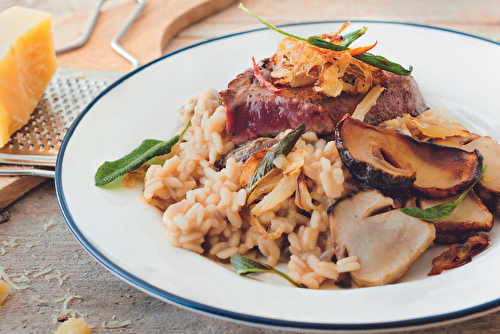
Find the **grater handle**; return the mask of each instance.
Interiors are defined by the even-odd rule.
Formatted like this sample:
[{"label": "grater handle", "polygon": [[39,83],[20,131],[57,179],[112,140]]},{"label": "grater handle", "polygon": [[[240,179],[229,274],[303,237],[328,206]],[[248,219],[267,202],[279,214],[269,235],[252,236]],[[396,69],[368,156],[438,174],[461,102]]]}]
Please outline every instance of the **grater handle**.
[{"label": "grater handle", "polygon": [[55,166],[57,157],[56,155],[32,155],[10,154],[6,154],[0,153],[0,163],[5,164],[25,165],[48,166]]},{"label": "grater handle", "polygon": [[99,0],[96,4],[92,12],[91,16],[83,34],[81,38],[77,41],[69,45],[56,49],[55,51],[57,55],[64,53],[77,49],[84,45],[88,40],[93,30],[100,12],[100,9],[106,0]]},{"label": "grater handle", "polygon": [[[122,47],[119,42],[123,36],[141,12],[145,4],[145,0],[135,0],[138,4],[119,31],[111,41],[111,46],[116,52],[129,61],[132,65],[132,71],[140,66],[140,61]],[[94,28],[102,6],[106,0],[99,0],[94,8],[84,33],[80,39],[74,43],[57,49],[55,50],[56,54],[60,54],[80,48],[87,42]]]},{"label": "grater handle", "polygon": [[0,169],[0,176],[39,176],[49,178],[54,178],[55,176],[55,171],[51,170],[38,169],[34,168],[26,168],[24,169]]}]

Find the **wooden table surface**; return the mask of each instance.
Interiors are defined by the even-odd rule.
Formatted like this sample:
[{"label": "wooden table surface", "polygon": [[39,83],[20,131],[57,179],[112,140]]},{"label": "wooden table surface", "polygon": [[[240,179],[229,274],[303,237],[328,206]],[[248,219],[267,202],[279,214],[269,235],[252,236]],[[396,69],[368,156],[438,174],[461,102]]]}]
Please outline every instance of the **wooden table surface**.
[{"label": "wooden table surface", "polygon": [[[22,274],[27,270],[31,271],[29,288],[17,291],[11,290],[0,312],[0,333],[48,333],[54,331],[60,323],[53,323],[53,317],[64,304],[59,300],[70,293],[82,297],[72,300],[68,307],[86,314],[86,322],[93,326],[92,333],[124,332],[132,333],[282,333],[280,330],[259,328],[215,318],[177,307],[154,298],[130,286],[106,270],[83,249],[70,232],[58,208],[53,181],[49,179],[0,212],[0,242],[8,243],[14,237],[18,245],[14,247],[4,246],[6,253],[0,256],[0,264],[10,275]],[[302,1],[298,0],[246,0],[246,6],[275,24],[281,24],[321,20],[372,20],[406,22],[441,27],[477,35],[500,43],[500,2],[496,0],[482,1],[459,0],[379,1],[363,0],[353,1],[319,0]],[[258,27],[261,25],[238,9],[236,3],[192,25],[178,33],[166,47],[166,51],[172,51],[211,38]],[[52,12],[55,27],[61,27],[64,22],[84,22],[70,19],[87,17],[94,6],[94,1],[66,0],[1,0],[0,11],[14,5],[22,5]],[[500,331],[500,311],[485,316],[449,325],[414,331],[410,333],[488,333]],[[76,39],[83,30],[83,25],[67,23],[64,28],[54,29],[55,47],[62,46],[72,38]],[[44,275],[32,277],[45,269],[52,269],[52,273],[59,271],[61,277],[68,275],[61,286],[57,280],[45,280]],[[117,329],[108,329],[101,326],[103,322],[131,320],[128,326]],[[108,71],[120,69],[123,64],[118,55],[116,60],[109,63]],[[111,0],[107,7],[120,6],[127,1]],[[132,43],[126,35],[122,43]],[[64,67],[71,67],[71,63],[65,62]]]}]

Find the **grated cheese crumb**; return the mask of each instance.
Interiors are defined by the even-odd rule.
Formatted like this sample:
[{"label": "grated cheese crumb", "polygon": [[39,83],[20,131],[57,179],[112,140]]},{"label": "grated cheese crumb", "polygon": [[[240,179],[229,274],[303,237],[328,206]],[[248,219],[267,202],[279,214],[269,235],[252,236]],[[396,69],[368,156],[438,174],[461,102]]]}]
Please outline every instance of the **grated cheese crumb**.
[{"label": "grated cheese crumb", "polygon": [[69,309],[68,306],[72,299],[81,299],[82,297],[78,295],[72,294],[68,294],[61,298],[54,301],[57,302],[63,302],[63,306],[62,310],[60,309],[56,309],[55,312],[59,312],[59,314],[57,315],[53,315],[53,317],[55,316],[57,322],[57,316],[64,315],[62,316],[69,315],[72,317],[76,317],[77,315],[81,317],[86,317],[87,315],[86,313],[82,313],[78,310]]},{"label": "grated cheese crumb", "polygon": [[20,287],[13,282],[10,277],[6,272],[6,268],[0,265],[0,275],[5,281],[10,286],[14,289],[17,290],[23,290],[27,288],[27,286],[21,287]]},{"label": "grated cheese crumb", "polygon": [[44,300],[40,299],[40,296],[38,295],[34,295],[36,296],[32,296],[32,301],[33,301],[40,304],[44,303]]},{"label": "grated cheese crumb", "polygon": [[54,220],[50,220],[49,222],[43,225],[43,226],[46,232],[47,230],[48,232],[49,227],[54,226],[52,225],[56,225],[56,222]]},{"label": "grated cheese crumb", "polygon": [[19,245],[20,244],[16,243],[17,238],[11,238],[11,240],[7,242],[8,241],[3,241],[3,245],[6,246],[11,246],[9,247],[13,248]]},{"label": "grated cheese crumb", "polygon": [[1,255],[3,255],[7,252],[5,248],[5,247],[2,246],[0,249]]},{"label": "grated cheese crumb", "polygon": [[109,322],[107,325],[105,320],[103,323],[102,324],[103,329],[104,328],[110,329],[124,327],[130,324],[131,322],[131,320],[125,320],[127,321],[119,322],[115,322],[117,321]]},{"label": "grated cheese crumb", "polygon": [[37,278],[36,277],[44,275],[50,273],[52,270],[52,268],[48,268],[50,269],[42,269],[42,271],[37,273],[33,275],[33,278]]},{"label": "grated cheese crumb", "polygon": [[48,274],[50,275],[46,275],[44,278],[50,283],[51,278],[52,279],[55,279],[59,281],[59,285],[62,285],[63,283],[63,279],[58,275],[53,274]]},{"label": "grated cheese crumb", "polygon": [[35,259],[38,259],[38,257],[34,254],[30,255]]},{"label": "grated cheese crumb", "polygon": [[[26,275],[22,274],[18,274],[16,275],[12,275],[11,278],[13,282],[18,283],[31,283],[31,281]],[[13,276],[17,276],[18,277],[13,277]]]},{"label": "grated cheese crumb", "polygon": [[24,245],[28,248],[32,248],[34,245],[35,244],[27,243]]}]

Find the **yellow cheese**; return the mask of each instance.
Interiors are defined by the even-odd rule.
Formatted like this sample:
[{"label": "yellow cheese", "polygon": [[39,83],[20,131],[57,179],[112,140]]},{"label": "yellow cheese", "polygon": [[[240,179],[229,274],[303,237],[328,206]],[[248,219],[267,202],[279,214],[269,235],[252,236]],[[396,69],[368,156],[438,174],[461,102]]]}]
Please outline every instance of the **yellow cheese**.
[{"label": "yellow cheese", "polygon": [[[10,286],[6,283],[2,281],[0,281],[0,305],[4,302],[8,295],[8,292],[10,288]],[[1,306],[0,307],[1,310]]]},{"label": "yellow cheese", "polygon": [[83,319],[79,318],[71,318],[58,327],[54,334],[91,334],[90,330],[86,323]]},{"label": "yellow cheese", "polygon": [[56,68],[56,60],[51,29],[51,15],[48,13],[18,6],[14,6],[0,13],[0,147],[4,146],[12,134],[26,124],[47,86]]}]

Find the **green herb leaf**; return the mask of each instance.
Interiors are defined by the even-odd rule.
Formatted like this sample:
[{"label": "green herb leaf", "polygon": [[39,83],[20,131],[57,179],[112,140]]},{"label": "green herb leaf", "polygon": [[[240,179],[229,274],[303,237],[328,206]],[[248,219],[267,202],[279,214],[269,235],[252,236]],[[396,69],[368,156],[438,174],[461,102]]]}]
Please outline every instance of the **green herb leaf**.
[{"label": "green herb leaf", "polygon": [[273,273],[277,274],[282,277],[288,281],[293,285],[300,288],[308,288],[304,285],[296,282],[284,273],[272,267],[257,260],[236,253],[230,257],[230,261],[232,265],[236,270],[238,275],[245,276],[254,273]]},{"label": "green herb leaf", "polygon": [[363,28],[347,34],[343,35],[343,40],[341,44],[342,46],[347,47],[364,34],[368,28],[367,27],[363,27]]},{"label": "green herb leaf", "polygon": [[[310,44],[318,47],[335,51],[345,51],[350,49],[345,45],[339,45],[331,43],[318,36],[312,36],[306,39],[286,32],[265,21],[247,9],[240,3],[238,8],[242,9],[268,27],[274,31],[295,39],[308,42]],[[368,53],[354,56],[352,57],[378,68],[401,75],[410,75],[413,69],[411,65],[408,70],[398,64],[390,61],[386,58]],[[359,36],[355,38],[353,37],[355,41]]]},{"label": "green herb leaf", "polygon": [[463,192],[459,198],[453,201],[448,202],[439,204],[435,206],[423,210],[419,208],[401,208],[400,210],[404,213],[410,216],[420,219],[428,221],[436,221],[444,219],[450,215],[453,211],[460,203],[483,175],[485,170],[487,166],[483,165],[480,175],[477,179],[467,190]]},{"label": "green herb leaf", "polygon": [[190,125],[190,121],[188,121],[181,134],[177,135],[168,141],[164,141],[149,139],[143,141],[140,146],[122,158],[115,161],[105,161],[97,170],[94,177],[95,185],[98,186],[103,186],[126,174],[127,173],[136,169],[154,157],[170,153],[172,148],[180,139]]},{"label": "green herb leaf", "polygon": [[292,150],[296,143],[300,138],[306,127],[305,123],[302,123],[294,130],[289,133],[279,141],[273,149],[266,153],[263,159],[260,161],[251,177],[250,178],[246,189],[247,191],[247,198],[249,198],[251,193],[259,182],[275,168],[273,161],[277,156],[281,155],[287,156]]},{"label": "green herb leaf", "polygon": [[279,33],[298,40],[307,41],[306,39],[294,35],[286,32],[267,22],[262,19],[250,11],[241,3],[240,3],[238,7],[238,8],[243,10],[256,19],[269,28]]},{"label": "green herb leaf", "polygon": [[[381,56],[375,55],[367,52],[362,54],[353,56],[355,58],[359,60],[369,64],[375,67],[401,75],[410,75],[413,69],[412,65],[407,71],[400,65],[396,63],[392,62]],[[312,36],[307,39],[307,41],[309,44],[325,49],[336,51],[345,51],[350,49],[341,45],[334,44],[325,40],[318,36]]]},{"label": "green herb leaf", "polygon": [[397,74],[407,76],[412,74],[413,68],[411,65],[408,70],[396,63],[390,61],[382,56],[376,55],[367,52],[362,54],[354,56],[353,57],[359,60],[369,64],[380,69],[388,71]]}]

